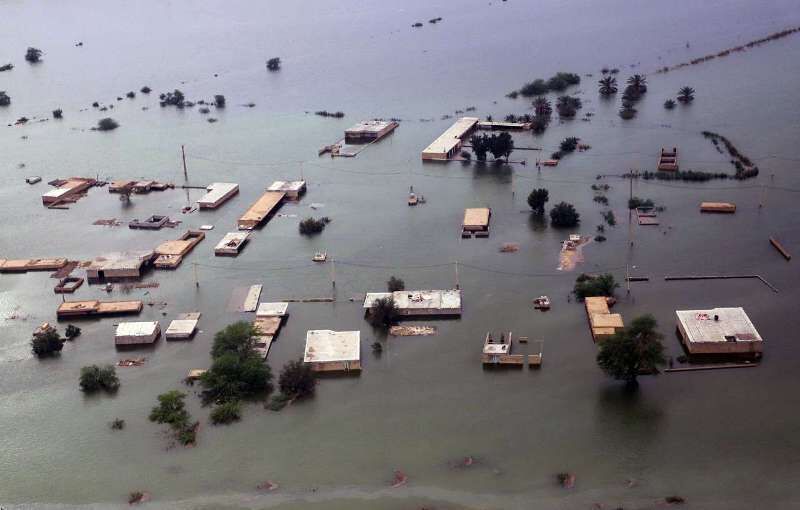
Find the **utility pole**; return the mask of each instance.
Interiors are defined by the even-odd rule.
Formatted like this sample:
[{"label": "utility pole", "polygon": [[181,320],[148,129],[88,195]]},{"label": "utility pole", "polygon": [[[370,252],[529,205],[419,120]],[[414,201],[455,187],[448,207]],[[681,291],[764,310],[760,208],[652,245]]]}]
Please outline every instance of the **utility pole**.
[{"label": "utility pole", "polygon": [[333,257],[331,257],[331,278],[332,288],[336,289],[335,288],[336,286],[335,267],[335,261]]},{"label": "utility pole", "polygon": [[197,270],[197,262],[193,262],[193,267],[194,277],[196,288],[199,288],[199,282]]},{"label": "utility pole", "polygon": [[629,206],[628,204],[629,216],[628,220],[629,228],[629,243],[626,264],[626,294],[630,296],[630,271],[631,253],[633,244],[632,235],[632,208],[631,210],[630,205],[632,198],[633,170],[631,169],[629,173]]},{"label": "utility pole", "polygon": [[186,162],[185,147],[182,143],[181,148],[182,154],[182,158],[184,177],[187,182],[188,180],[188,174]]},{"label": "utility pole", "polygon": [[455,260],[455,275],[456,289],[460,289],[459,273],[458,268],[458,260]]}]

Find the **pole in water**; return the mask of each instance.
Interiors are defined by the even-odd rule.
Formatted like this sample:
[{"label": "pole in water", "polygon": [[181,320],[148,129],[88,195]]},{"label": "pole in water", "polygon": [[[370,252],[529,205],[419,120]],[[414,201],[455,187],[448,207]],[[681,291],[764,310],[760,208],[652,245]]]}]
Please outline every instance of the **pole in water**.
[{"label": "pole in water", "polygon": [[194,277],[196,288],[199,288],[199,283],[197,271],[197,262],[193,262]]},{"label": "pole in water", "polygon": [[335,261],[332,256],[331,261],[331,279],[332,287],[334,288],[336,287],[335,274]]},{"label": "pole in water", "polygon": [[454,264],[455,264],[455,275],[456,289],[460,289],[459,273],[458,268],[458,261],[456,260]]},{"label": "pole in water", "polygon": [[188,174],[186,162],[185,150],[185,146],[181,144],[182,158],[183,170],[184,174],[184,178],[188,181]]}]

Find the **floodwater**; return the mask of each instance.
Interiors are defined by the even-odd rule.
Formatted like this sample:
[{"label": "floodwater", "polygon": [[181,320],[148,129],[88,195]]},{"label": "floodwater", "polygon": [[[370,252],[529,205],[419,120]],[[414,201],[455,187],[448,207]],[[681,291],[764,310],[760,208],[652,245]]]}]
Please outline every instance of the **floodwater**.
[{"label": "floodwater", "polygon": [[[519,1],[302,2],[66,2],[9,0],[0,3],[0,61],[17,65],[0,78],[13,103],[0,111],[0,257],[66,257],[83,260],[111,251],[150,248],[202,223],[216,225],[177,271],[148,273],[160,287],[110,295],[151,301],[139,318],[167,323],[180,312],[201,311],[200,333],[192,342],[158,342],[144,367],[117,369],[123,385],[116,396],[85,397],[77,388],[80,366],[119,360],[113,345],[114,318],[80,322],[84,333],[55,359],[39,361],[29,351],[30,332],[42,321],[53,321],[59,301],[47,272],[0,276],[0,499],[5,508],[123,506],[130,490],[150,491],[154,508],[592,508],[651,508],[673,493],[687,498],[687,509],[799,508],[800,450],[798,315],[800,272],[771,248],[766,238],[777,235],[791,253],[800,253],[798,206],[800,34],[742,53],[660,76],[652,71],[800,24],[800,9],[794,1],[751,2]],[[360,377],[325,378],[313,399],[275,414],[251,403],[241,423],[214,428],[190,388],[189,409],[202,423],[197,448],[167,450],[163,432],[146,418],[159,393],[179,387],[188,369],[206,367],[213,332],[247,315],[231,311],[230,298],[252,283],[264,284],[263,300],[330,296],[334,276],[336,303],[290,304],[290,316],[268,359],[273,372],[302,354],[306,329],[360,329],[364,370]],[[674,332],[674,309],[743,305],[765,340],[764,362],[752,369],[665,374],[644,378],[634,396],[599,371],[582,306],[566,299],[579,271],[610,271],[622,282],[629,255],[634,273],[651,279],[618,291],[625,321],[645,312],[657,316],[670,356],[682,353]],[[627,181],[607,179],[618,226],[606,229],[606,243],[589,243],[575,272],[557,272],[559,244],[569,233],[543,226],[526,212],[525,196],[534,187],[548,187],[551,202],[570,201],[581,214],[580,234],[592,235],[602,219],[590,187],[597,175],[653,168],[660,147],[679,147],[682,168],[731,172],[732,166],[699,134],[704,128],[727,136],[762,169],[756,180],[689,183],[634,182],[632,192],[666,207],[658,227],[632,227],[633,247],[628,251]],[[478,116],[527,113],[528,101],[503,97],[523,82],[566,70],[585,76],[577,89],[592,121],[554,122],[544,135],[515,134],[517,146],[544,147],[545,152],[515,151],[528,166],[422,165],[418,153],[453,121],[440,118],[473,105]],[[383,288],[392,273],[405,279],[408,288],[448,288],[461,283],[465,310],[460,320],[426,322],[438,326],[437,336],[381,338],[364,322],[358,295]],[[135,197],[128,206],[98,187],[67,210],[46,210],[39,201],[48,180],[75,175],[183,181],[180,145],[185,144],[190,185],[238,181],[242,192],[217,211],[182,215],[179,210],[201,192],[176,190]],[[213,257],[213,246],[272,180],[301,177],[309,182],[308,194],[297,204],[285,206],[235,259]],[[490,329],[544,340],[544,366],[532,371],[483,371],[478,361],[483,336]],[[395,134],[352,159],[316,158],[317,147],[336,141],[351,123],[371,116],[403,119]],[[603,66],[620,68],[620,80],[634,72],[649,73],[649,90],[632,122],[616,116],[619,101],[600,101],[594,84]],[[193,100],[225,94],[228,106],[209,124],[196,109],[159,108],[156,94],[176,88]],[[491,238],[462,240],[458,231],[464,207],[493,207]],[[139,218],[167,213],[184,224],[157,232],[91,225],[99,218]],[[578,136],[593,149],[567,156],[558,167],[537,172],[533,160],[554,150],[565,136]],[[780,290],[776,293],[757,281],[664,282],[665,274],[760,274]],[[298,219],[314,214],[334,221],[312,240],[297,234]],[[686,84],[697,90],[695,103],[666,112],[661,103]],[[700,215],[697,203],[707,200],[736,202],[735,215]],[[21,116],[45,118],[61,107],[65,118],[6,128]],[[88,130],[104,115],[117,119],[122,127],[106,134]],[[45,50],[42,64],[29,65],[21,58],[29,44]],[[573,490],[558,488],[554,474],[566,470],[578,476]],[[552,297],[552,312],[534,312],[530,301],[542,293]],[[98,286],[84,285],[71,299],[106,296]],[[410,209],[405,200],[411,185],[428,203]],[[332,255],[337,264],[315,265],[309,259],[319,249]],[[395,468],[410,477],[405,487],[389,488]],[[281,486],[274,493],[258,493],[255,486],[269,478]],[[280,55],[284,69],[269,74],[263,62]],[[112,432],[106,424],[116,416],[127,420],[125,431]],[[309,112],[344,110],[345,119],[326,119]],[[376,359],[368,346],[376,339],[385,343],[383,355]],[[155,93],[116,101],[148,84]],[[450,466],[467,455],[477,460],[469,469]],[[104,114],[89,107],[94,100],[115,107]],[[516,253],[499,253],[506,241],[521,245]],[[27,175],[42,175],[39,185],[24,184]]]}]

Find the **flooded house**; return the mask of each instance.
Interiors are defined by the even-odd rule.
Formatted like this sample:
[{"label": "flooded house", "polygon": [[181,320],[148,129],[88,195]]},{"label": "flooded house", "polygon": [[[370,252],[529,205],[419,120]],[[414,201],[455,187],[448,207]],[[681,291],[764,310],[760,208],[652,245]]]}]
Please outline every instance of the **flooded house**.
[{"label": "flooded house", "polygon": [[746,313],[742,307],[725,307],[703,310],[676,310],[677,322],[677,327],[682,343],[690,355],[701,357],[723,357],[757,359],[761,359],[763,348],[763,340]]},{"label": "flooded house", "polygon": [[400,316],[460,316],[462,311],[461,304],[461,290],[454,289],[450,290],[406,290],[396,291],[391,293],[387,292],[367,293],[363,305],[367,314],[376,300],[386,298],[392,298]]},{"label": "flooded house", "polygon": [[140,279],[146,267],[149,266],[155,257],[155,252],[151,250],[141,250],[143,251],[119,252],[111,253],[98,257],[91,261],[86,270],[87,279],[90,283],[106,281],[134,279]]},{"label": "flooded house", "polygon": [[148,345],[153,344],[160,337],[161,331],[158,321],[149,321],[147,322],[122,322],[118,324],[115,334],[115,345],[119,347],[129,346]]},{"label": "flooded house", "polygon": [[304,352],[303,361],[311,366],[312,370],[316,372],[360,372],[361,368],[360,357],[360,331],[308,330]]},{"label": "flooded house", "polygon": [[463,142],[475,128],[479,121],[478,117],[463,117],[459,119],[427,147],[422,152],[422,160],[435,161],[447,161],[458,155],[461,149]]},{"label": "flooded house", "polygon": [[239,187],[237,183],[215,182],[208,185],[206,189],[208,192],[196,201],[200,209],[216,209],[238,193],[239,191]]}]

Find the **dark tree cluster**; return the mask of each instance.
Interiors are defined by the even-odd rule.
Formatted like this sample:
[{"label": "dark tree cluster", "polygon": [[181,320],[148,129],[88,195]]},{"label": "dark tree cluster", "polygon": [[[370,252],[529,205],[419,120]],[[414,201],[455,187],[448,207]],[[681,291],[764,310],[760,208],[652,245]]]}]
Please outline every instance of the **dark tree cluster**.
[{"label": "dark tree cluster", "polygon": [[577,276],[573,291],[575,295],[580,301],[588,297],[597,297],[602,296],[609,297],[613,296],[615,289],[619,287],[612,274],[608,273],[597,275],[583,274]]},{"label": "dark tree cluster", "polygon": [[271,71],[278,71],[281,67],[281,59],[278,57],[274,57],[269,59],[268,58],[266,65],[267,69]]},{"label": "dark tree cluster", "polygon": [[658,374],[658,367],[665,365],[664,347],[661,341],[663,337],[657,331],[657,320],[651,315],[644,315],[634,319],[628,327],[624,328],[601,342],[597,358],[597,363],[607,374],[615,379],[624,381],[627,385],[635,387],[637,383],[637,377],[642,374]]},{"label": "dark tree cluster", "polygon": [[191,416],[185,408],[185,401],[186,394],[177,390],[173,390],[157,396],[158,405],[153,407],[149,416],[149,421],[170,426],[174,439],[184,446],[193,445],[196,441],[196,433],[199,426],[199,422],[191,422]]},{"label": "dark tree cluster", "polygon": [[580,221],[580,215],[576,210],[573,205],[562,201],[554,206],[550,211],[551,225],[558,228],[571,228],[577,226]]},{"label": "dark tree cluster", "polygon": [[114,365],[108,365],[101,367],[97,365],[86,366],[81,369],[79,383],[80,389],[86,393],[94,393],[102,390],[108,393],[114,393],[119,389],[120,385]]},{"label": "dark tree cluster", "polygon": [[326,216],[318,219],[311,217],[306,218],[299,223],[299,231],[301,235],[309,236],[318,234],[322,232],[331,220]]},{"label": "dark tree cluster", "polygon": [[534,80],[523,85],[519,91],[512,92],[507,96],[514,98],[518,95],[529,97],[543,95],[549,92],[561,92],[570,86],[580,84],[580,76],[573,73],[560,72],[547,80],[539,79]]},{"label": "dark tree cluster", "polygon": [[473,135],[470,139],[470,143],[472,150],[475,154],[478,161],[486,161],[486,157],[487,153],[491,153],[496,161],[503,157],[507,160],[514,149],[514,140],[508,132],[502,132],[498,134],[491,134]]}]

